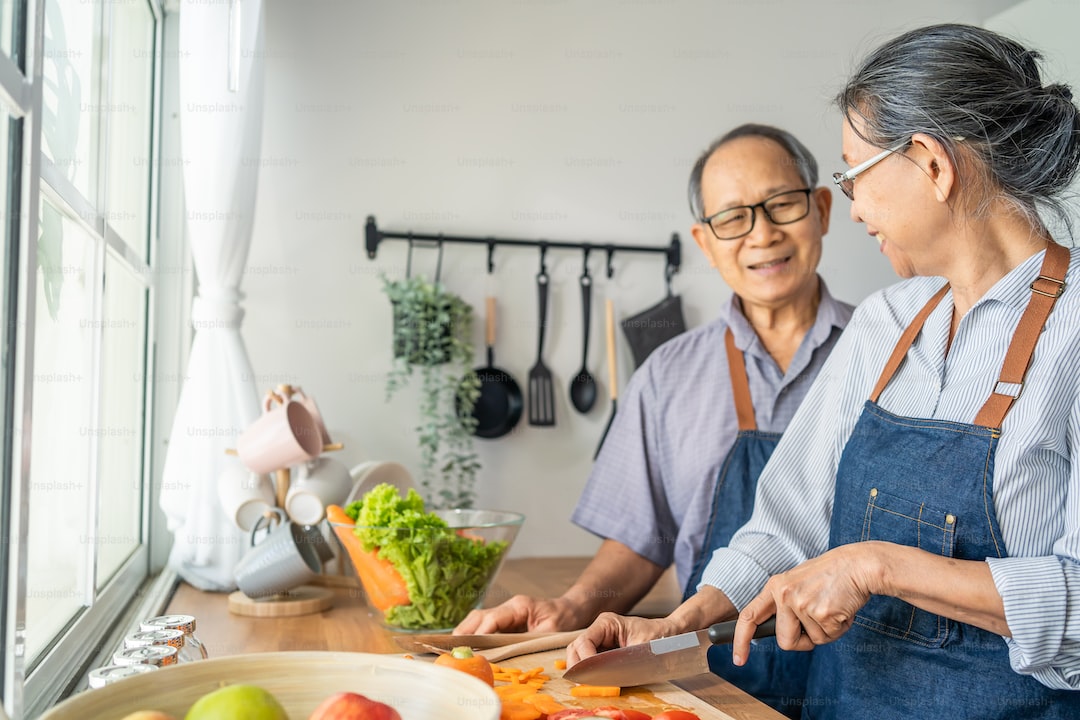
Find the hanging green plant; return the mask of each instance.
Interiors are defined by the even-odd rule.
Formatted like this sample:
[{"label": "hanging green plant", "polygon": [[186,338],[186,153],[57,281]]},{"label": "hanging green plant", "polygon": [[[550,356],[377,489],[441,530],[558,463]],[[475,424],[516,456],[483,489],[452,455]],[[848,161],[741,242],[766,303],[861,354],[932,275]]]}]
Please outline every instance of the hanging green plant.
[{"label": "hanging green plant", "polygon": [[420,277],[391,280],[383,276],[384,292],[392,303],[394,362],[387,378],[387,400],[408,383],[415,370],[419,370],[421,385],[419,412],[420,422],[416,428],[421,454],[421,486],[427,502],[434,508],[472,507],[475,497],[475,482],[480,465],[473,447],[473,434],[476,422],[471,412],[479,395],[480,381],[469,366],[475,353],[471,342],[472,307],[439,283],[431,283]]}]

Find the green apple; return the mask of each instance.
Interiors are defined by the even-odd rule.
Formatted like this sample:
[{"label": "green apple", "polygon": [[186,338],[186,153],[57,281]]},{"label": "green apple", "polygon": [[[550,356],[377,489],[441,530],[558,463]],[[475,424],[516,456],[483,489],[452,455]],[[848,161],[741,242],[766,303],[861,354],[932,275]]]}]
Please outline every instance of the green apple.
[{"label": "green apple", "polygon": [[289,720],[284,708],[269,692],[257,686],[237,684],[224,687],[203,696],[191,707],[186,715],[184,720]]}]

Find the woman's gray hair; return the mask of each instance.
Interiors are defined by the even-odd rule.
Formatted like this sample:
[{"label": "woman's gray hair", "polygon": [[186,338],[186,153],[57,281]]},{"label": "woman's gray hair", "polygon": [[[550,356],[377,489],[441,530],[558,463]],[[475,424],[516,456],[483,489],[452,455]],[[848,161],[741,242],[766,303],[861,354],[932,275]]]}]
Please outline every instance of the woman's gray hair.
[{"label": "woman's gray hair", "polygon": [[818,170],[817,161],[809,150],[792,134],[784,130],[766,125],[749,123],[738,126],[716,140],[699,156],[692,168],[688,188],[688,197],[691,211],[695,220],[701,220],[704,215],[702,191],[702,175],[707,161],[718,148],[731,141],[743,137],[759,137],[774,141],[789,154],[802,180],[808,188],[816,188],[818,179]]},{"label": "woman's gray hair", "polygon": [[926,133],[941,142],[957,168],[962,190],[972,193],[962,200],[971,212],[985,212],[994,198],[1006,198],[1036,226],[1043,227],[1038,211],[1043,208],[1057,215],[1071,235],[1071,225],[1066,205],[1061,196],[1075,177],[1080,160],[1080,115],[1068,87],[1060,84],[1043,85],[1038,65],[1041,55],[1010,39],[982,28],[954,23],[923,27],[898,36],[873,52],[855,72],[835,101],[849,121],[859,117],[863,125],[852,124],[853,131],[868,143],[885,149],[918,133]]}]

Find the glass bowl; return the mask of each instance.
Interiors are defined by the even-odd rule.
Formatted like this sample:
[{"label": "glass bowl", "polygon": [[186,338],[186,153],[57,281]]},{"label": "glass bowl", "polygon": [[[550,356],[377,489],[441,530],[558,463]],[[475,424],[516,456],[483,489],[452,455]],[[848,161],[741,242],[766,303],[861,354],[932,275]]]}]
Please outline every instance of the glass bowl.
[{"label": "glass bowl", "polygon": [[375,527],[329,523],[346,551],[363,589],[371,612],[385,627],[397,632],[449,632],[474,608],[480,607],[524,520],[523,514],[503,511],[475,509],[433,510],[449,526],[414,528]]}]

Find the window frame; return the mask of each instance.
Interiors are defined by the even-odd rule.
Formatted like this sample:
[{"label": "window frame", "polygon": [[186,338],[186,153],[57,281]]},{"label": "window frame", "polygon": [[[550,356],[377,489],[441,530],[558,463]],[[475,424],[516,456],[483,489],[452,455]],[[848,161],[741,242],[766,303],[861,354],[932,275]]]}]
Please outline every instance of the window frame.
[{"label": "window frame", "polygon": [[[159,212],[163,60],[166,14],[162,0],[141,0],[150,11],[154,22],[150,98],[148,213],[146,261],[139,257],[109,225],[104,181],[108,173],[109,123],[106,115],[98,128],[98,181],[93,199],[85,199],[42,154],[44,0],[14,0],[12,58],[0,51],[0,100],[9,114],[8,195],[7,216],[1,311],[5,330],[2,341],[10,359],[0,370],[0,430],[19,428],[21,433],[6,431],[0,449],[0,531],[10,550],[0,557],[0,639],[5,650],[0,656],[0,694],[5,708],[12,717],[35,717],[74,689],[88,670],[111,653],[111,646],[138,608],[150,603],[162,606],[174,581],[165,576],[154,584],[151,572],[161,564],[163,536],[156,507],[156,446],[158,412],[153,371],[161,315],[157,293],[157,262],[161,241]],[[88,544],[90,571],[82,589],[85,605],[30,668],[27,664],[25,641],[31,449],[37,256],[40,205],[43,195],[95,237],[94,308],[100,315],[107,255],[113,255],[143,279],[146,293],[141,458],[140,543],[105,586],[96,591],[96,544]],[[118,60],[110,54],[101,60],[103,94],[108,97],[111,64]],[[96,329],[93,346],[95,370],[100,371],[101,328]],[[99,413],[101,374],[96,371],[91,406]],[[102,9],[102,26],[112,28],[113,7],[106,3]],[[95,525],[100,492],[95,480],[90,485]],[[164,304],[177,304],[170,296]]]}]

